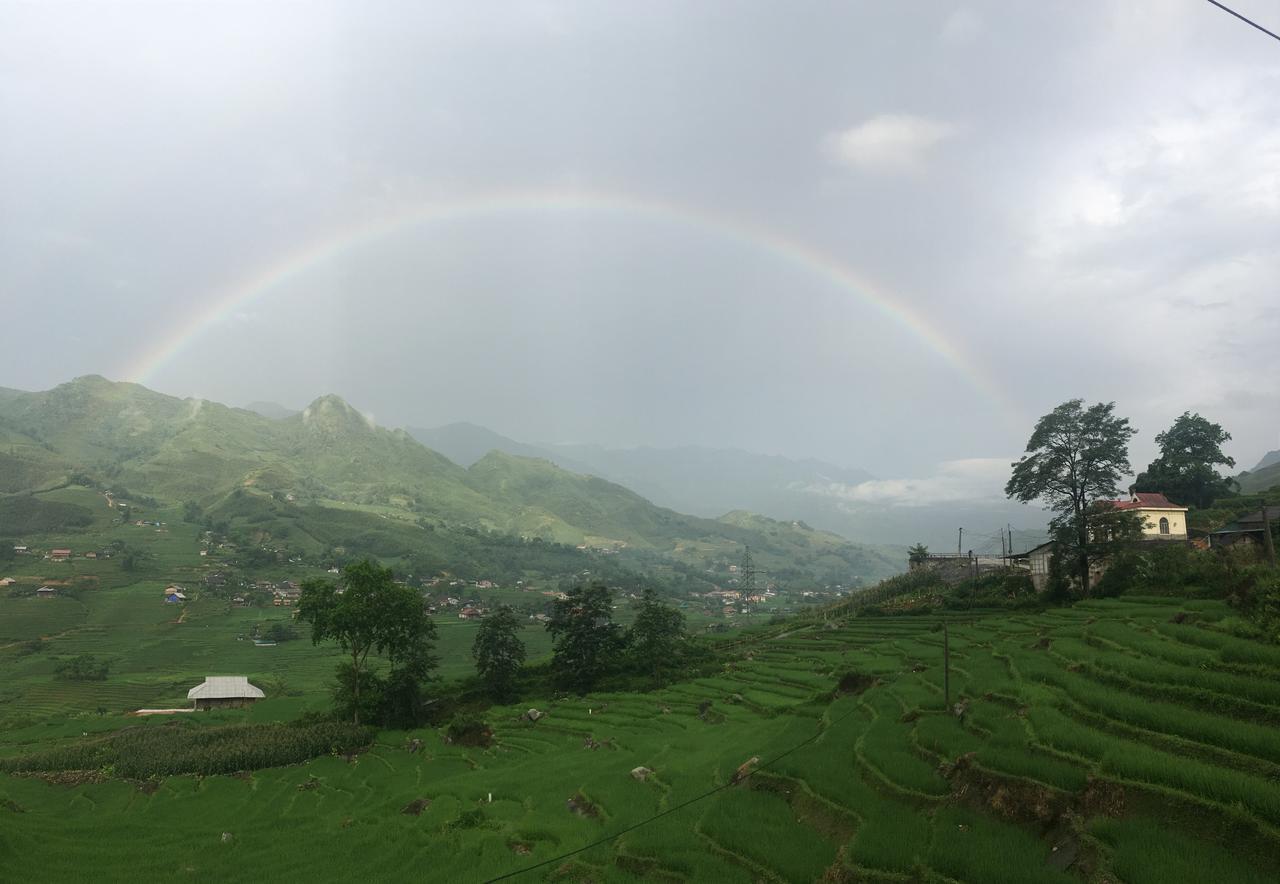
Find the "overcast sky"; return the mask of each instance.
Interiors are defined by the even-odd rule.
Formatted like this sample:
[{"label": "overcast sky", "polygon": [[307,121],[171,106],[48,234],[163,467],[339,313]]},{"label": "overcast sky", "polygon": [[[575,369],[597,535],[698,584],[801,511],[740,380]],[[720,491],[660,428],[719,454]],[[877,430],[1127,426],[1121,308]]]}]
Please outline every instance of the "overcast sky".
[{"label": "overcast sky", "polygon": [[[1241,468],[1280,443],[1280,290],[1280,44],[1200,0],[1019,2],[663,3],[28,3],[0,2],[0,294],[5,312],[0,385],[39,390],[89,372],[234,404],[269,399],[294,407],[335,391],[388,426],[474,421],[521,439],[657,445],[703,444],[826,459],[872,471],[882,484],[834,491],[855,501],[926,490],[952,500],[999,491],[1036,418],[1070,396],[1114,401],[1142,432],[1131,449],[1136,467],[1151,458],[1153,436],[1187,408],[1226,425]],[[1240,11],[1280,28],[1280,3],[1235,0]],[[387,219],[436,206],[432,221],[395,227]],[[318,245],[382,224],[384,231],[330,250]],[[203,327],[195,319],[226,303]]]}]

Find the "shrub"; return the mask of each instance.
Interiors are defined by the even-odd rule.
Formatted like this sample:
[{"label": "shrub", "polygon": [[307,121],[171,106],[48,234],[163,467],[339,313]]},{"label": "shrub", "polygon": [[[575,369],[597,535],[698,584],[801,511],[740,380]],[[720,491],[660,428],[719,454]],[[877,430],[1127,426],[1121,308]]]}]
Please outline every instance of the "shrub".
[{"label": "shrub", "polygon": [[175,722],[154,726],[130,727],[103,737],[92,738],[32,755],[0,759],[0,772],[52,772],[74,770],[96,770],[131,779],[184,774],[215,775],[299,763],[321,755],[354,752],[369,745],[374,735],[370,729],[343,722],[327,722],[299,725],[272,724],[207,727]]},{"label": "shrub", "polygon": [[54,667],[55,676],[60,679],[78,681],[101,681],[106,680],[109,669],[109,663],[90,654],[82,654],[75,657],[60,661]]},{"label": "shrub", "polygon": [[448,742],[466,746],[485,747],[491,745],[493,738],[493,733],[487,722],[475,716],[458,712],[446,727],[446,738]]}]

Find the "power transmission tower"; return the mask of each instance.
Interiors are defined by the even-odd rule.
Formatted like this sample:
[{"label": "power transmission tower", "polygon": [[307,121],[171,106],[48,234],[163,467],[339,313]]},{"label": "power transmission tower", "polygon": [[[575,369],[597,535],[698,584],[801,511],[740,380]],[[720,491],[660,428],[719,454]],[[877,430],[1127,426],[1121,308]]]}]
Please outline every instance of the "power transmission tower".
[{"label": "power transmission tower", "polygon": [[754,594],[754,585],[756,573],[748,545],[744,545],[743,557],[739,569],[739,593],[740,603],[744,606],[748,604],[748,598]]}]

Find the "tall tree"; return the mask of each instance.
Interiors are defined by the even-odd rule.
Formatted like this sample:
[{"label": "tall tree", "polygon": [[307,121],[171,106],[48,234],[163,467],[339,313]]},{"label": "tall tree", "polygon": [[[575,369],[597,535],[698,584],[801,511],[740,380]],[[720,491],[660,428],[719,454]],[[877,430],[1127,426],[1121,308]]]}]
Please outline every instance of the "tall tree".
[{"label": "tall tree", "polygon": [[1197,413],[1184,412],[1170,428],[1154,437],[1161,452],[1135,480],[1135,490],[1163,493],[1176,503],[1201,508],[1210,507],[1214,500],[1233,493],[1235,480],[1218,475],[1215,466],[1235,467],[1234,459],[1224,454],[1221,446],[1233,437],[1218,424],[1213,423]]},{"label": "tall tree", "polygon": [[361,704],[361,684],[367,672],[367,658],[372,651],[384,656],[393,664],[389,684],[395,683],[404,702],[406,692],[420,698],[421,685],[437,664],[432,649],[436,630],[419,595],[414,589],[394,583],[392,571],[366,559],[345,567],[338,582],[320,579],[303,582],[298,616],[311,624],[313,645],[331,639],[350,655],[349,672],[353,697],[353,720],[359,725]]},{"label": "tall tree", "polygon": [[482,620],[473,644],[472,653],[476,663],[476,670],[491,695],[497,700],[504,701],[511,699],[514,693],[515,680],[526,657],[526,649],[519,636],[523,624],[510,605],[502,605]]},{"label": "tall tree", "polygon": [[553,637],[553,673],[560,684],[581,694],[588,692],[615,663],[623,643],[620,627],[612,621],[612,591],[602,583],[576,586],[566,593],[567,598],[555,601],[547,629]]},{"label": "tall tree", "polygon": [[678,663],[685,645],[685,616],[679,610],[662,602],[653,588],[645,588],[636,617],[627,634],[627,644],[631,658],[641,670],[652,675],[656,687],[663,684],[663,672]]},{"label": "tall tree", "polygon": [[917,543],[908,549],[909,564],[918,566],[923,564],[927,561],[929,554],[927,546],[921,543]]},{"label": "tall tree", "polygon": [[1136,433],[1127,420],[1114,415],[1114,403],[1101,403],[1085,408],[1081,399],[1073,399],[1060,405],[1038,421],[1026,446],[1026,452],[1012,467],[1012,474],[1005,488],[1007,496],[1026,503],[1039,499],[1056,513],[1049,526],[1059,540],[1070,538],[1082,595],[1089,596],[1089,567],[1107,536],[1105,530],[1091,536],[1091,518],[1117,518],[1096,504],[1117,495],[1119,479],[1130,472],[1127,449],[1130,438]]}]

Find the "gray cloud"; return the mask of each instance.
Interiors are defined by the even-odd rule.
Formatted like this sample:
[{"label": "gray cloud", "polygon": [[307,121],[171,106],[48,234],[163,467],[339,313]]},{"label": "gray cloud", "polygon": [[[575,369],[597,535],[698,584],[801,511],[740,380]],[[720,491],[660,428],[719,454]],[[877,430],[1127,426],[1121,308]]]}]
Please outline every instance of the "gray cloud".
[{"label": "gray cloud", "polygon": [[[1143,432],[1132,449],[1139,466],[1152,453],[1151,437],[1186,408],[1199,408],[1235,433],[1231,451],[1243,464],[1275,444],[1277,382],[1256,374],[1256,360],[1279,340],[1280,204],[1280,59],[1271,42],[1205,4],[1075,2],[900,4],[677,3],[357,4],[10,3],[0,7],[0,128],[17,136],[0,139],[0,294],[10,327],[43,330],[0,349],[0,384],[38,389],[88,371],[116,375],[170,343],[182,343],[146,380],[162,390],[239,402],[270,398],[300,407],[320,392],[337,391],[390,425],[472,420],[520,437],[663,445],[701,443],[823,458],[889,476],[932,476],[936,465],[1020,449],[1035,417],[1071,395],[1115,401]],[[192,318],[292,255],[415,205],[472,202],[511,192],[627,194],[677,207],[663,215],[571,208],[554,200],[518,211],[470,212],[334,249],[187,337]],[[863,282],[842,284],[765,238],[735,237],[696,216],[782,232]],[[933,342],[894,317],[895,309],[933,327]],[[953,494],[955,477],[922,487]],[[937,338],[961,355],[957,363],[940,355]]]}]

